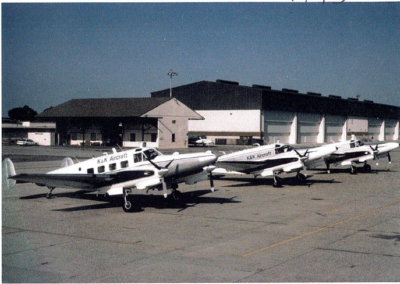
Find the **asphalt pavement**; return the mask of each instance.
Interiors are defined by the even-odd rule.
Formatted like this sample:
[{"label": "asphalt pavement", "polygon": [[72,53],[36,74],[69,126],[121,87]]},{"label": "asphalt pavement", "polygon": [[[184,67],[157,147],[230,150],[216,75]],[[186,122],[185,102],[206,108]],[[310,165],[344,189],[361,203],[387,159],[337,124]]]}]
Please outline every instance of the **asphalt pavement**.
[{"label": "asphalt pavement", "polygon": [[[361,173],[350,175],[347,167],[332,168],[330,175],[322,169],[307,170],[307,185],[296,185],[293,174],[282,174],[283,188],[272,188],[272,179],[247,176],[225,176],[215,180],[216,191],[211,193],[209,181],[205,181],[192,185],[179,185],[184,197],[179,204],[163,198],[162,193],[152,191],[135,195],[133,200],[141,206],[138,212],[126,213],[121,209],[122,197],[108,198],[71,190],[54,189],[52,199],[46,199],[47,188],[29,184],[20,184],[12,192],[2,188],[2,282],[97,282],[335,282],[400,282],[400,148],[391,153],[392,165],[385,159],[379,160],[379,167],[372,161],[372,173]],[[111,149],[63,147],[28,147],[2,146],[2,158],[11,157],[18,173],[44,173],[59,167],[63,158],[69,156],[79,161],[99,155]],[[178,149],[179,152],[202,151],[235,151],[241,147],[217,146],[219,147]],[[167,154],[178,150],[161,150]]]}]

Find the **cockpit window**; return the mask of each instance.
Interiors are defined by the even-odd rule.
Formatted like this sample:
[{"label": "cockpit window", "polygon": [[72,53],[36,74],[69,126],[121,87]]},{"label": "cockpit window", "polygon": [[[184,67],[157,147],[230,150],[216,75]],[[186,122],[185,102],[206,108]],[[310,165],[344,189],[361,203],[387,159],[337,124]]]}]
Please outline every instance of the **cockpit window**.
[{"label": "cockpit window", "polygon": [[288,152],[292,150],[293,148],[291,146],[287,145],[276,145],[275,152],[277,154]]},{"label": "cockpit window", "polygon": [[359,147],[364,145],[365,144],[361,141],[357,141],[356,143],[356,147]]},{"label": "cockpit window", "polygon": [[159,153],[156,151],[152,149],[150,149],[143,152],[143,153],[147,159],[152,160],[158,156],[159,156]]}]

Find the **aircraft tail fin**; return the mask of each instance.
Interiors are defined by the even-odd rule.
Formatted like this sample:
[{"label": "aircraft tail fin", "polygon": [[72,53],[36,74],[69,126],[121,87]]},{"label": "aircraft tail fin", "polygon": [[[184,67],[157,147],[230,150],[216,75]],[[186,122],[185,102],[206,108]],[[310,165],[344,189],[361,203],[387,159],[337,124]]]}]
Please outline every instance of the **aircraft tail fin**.
[{"label": "aircraft tail fin", "polygon": [[2,186],[3,188],[7,188],[8,190],[13,189],[16,185],[16,180],[10,179],[9,178],[10,176],[14,176],[17,174],[16,173],[13,162],[8,158],[7,158],[3,160],[2,165]]},{"label": "aircraft tail fin", "polygon": [[70,166],[74,164],[73,160],[69,157],[68,157],[66,158],[65,158],[62,160],[61,167],[62,168]]}]

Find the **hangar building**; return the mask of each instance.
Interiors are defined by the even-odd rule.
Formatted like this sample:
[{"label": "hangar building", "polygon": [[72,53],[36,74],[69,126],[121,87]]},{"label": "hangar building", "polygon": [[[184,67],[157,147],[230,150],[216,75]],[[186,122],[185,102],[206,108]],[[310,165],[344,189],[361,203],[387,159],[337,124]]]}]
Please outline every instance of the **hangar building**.
[{"label": "hangar building", "polygon": [[101,145],[106,144],[130,147],[139,147],[144,141],[148,147],[171,148],[187,147],[188,120],[204,119],[203,117],[175,98],[148,98],[120,98],[98,99],[73,99],[55,107],[50,108],[35,117],[41,120],[51,120],[56,122],[56,133],[61,145]]},{"label": "hangar building", "polygon": [[[358,139],[380,141],[399,140],[400,107],[378,104],[368,100],[361,101],[357,98],[351,98],[345,99],[335,95],[323,96],[318,93],[310,92],[303,94],[291,89],[274,90],[269,86],[258,85],[246,86],[240,86],[238,82],[234,82],[223,80],[217,80],[216,82],[202,81],[173,88],[172,95],[205,118],[201,121],[189,121],[189,134],[196,135],[205,135],[219,144],[235,144],[237,140],[248,141],[255,138],[261,139],[268,143],[282,142],[291,144],[304,143],[312,143],[337,142],[341,140],[348,139],[354,134]],[[150,93],[153,98],[170,97],[170,89]]]}]

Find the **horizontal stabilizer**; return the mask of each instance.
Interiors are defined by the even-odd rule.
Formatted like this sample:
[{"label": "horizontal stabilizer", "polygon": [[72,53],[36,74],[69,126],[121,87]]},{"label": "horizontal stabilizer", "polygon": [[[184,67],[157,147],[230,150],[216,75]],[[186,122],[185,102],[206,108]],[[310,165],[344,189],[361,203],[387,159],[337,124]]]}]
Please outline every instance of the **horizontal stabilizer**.
[{"label": "horizontal stabilizer", "polygon": [[2,165],[2,186],[3,188],[12,189],[14,188],[16,184],[16,180],[10,179],[8,177],[16,175],[16,173],[13,162],[8,158],[7,158],[3,160]]}]

